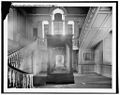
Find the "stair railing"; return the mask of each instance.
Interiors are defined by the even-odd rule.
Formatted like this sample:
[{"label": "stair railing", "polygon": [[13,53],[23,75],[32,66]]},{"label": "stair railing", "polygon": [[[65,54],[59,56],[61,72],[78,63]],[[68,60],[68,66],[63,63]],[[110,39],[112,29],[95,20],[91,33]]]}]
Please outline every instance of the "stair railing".
[{"label": "stair railing", "polygon": [[[10,51],[8,51],[8,88],[32,88],[33,86],[33,74],[28,73],[23,71],[19,69],[21,65],[21,62],[23,58],[22,57],[21,50],[25,47],[21,47],[14,50]],[[37,40],[37,44],[42,48],[45,49],[47,46],[47,39],[37,38],[35,42],[34,40],[35,43]]]},{"label": "stair railing", "polygon": [[21,62],[20,62],[22,59],[22,55],[20,54],[20,50],[23,48],[18,48],[20,49],[17,49],[11,52],[8,52],[8,88],[32,88],[33,86],[33,74],[28,73],[21,70],[19,68],[21,64]]}]

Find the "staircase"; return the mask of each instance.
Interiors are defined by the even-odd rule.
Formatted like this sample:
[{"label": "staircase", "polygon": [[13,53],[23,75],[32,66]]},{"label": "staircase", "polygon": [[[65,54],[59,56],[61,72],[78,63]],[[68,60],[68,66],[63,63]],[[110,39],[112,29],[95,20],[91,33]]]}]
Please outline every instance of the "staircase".
[{"label": "staircase", "polygon": [[21,54],[21,50],[26,47],[16,47],[18,48],[10,49],[8,52],[8,88],[32,88],[33,86],[33,74],[31,73],[26,72],[19,69],[21,65],[22,55]]},{"label": "staircase", "polygon": [[[45,83],[47,82],[41,81],[46,79],[46,78],[40,74],[41,75],[37,75],[33,76],[33,70],[30,74],[30,72],[28,73],[27,71],[30,71],[28,70],[27,69],[30,68],[33,68],[33,66],[28,66],[28,68],[27,68],[23,65],[25,64],[26,65],[30,65],[28,61],[25,61],[25,60],[29,60],[25,58],[29,57],[28,56],[28,55],[33,56],[33,51],[37,49],[38,48],[42,49],[46,49],[47,48],[46,44],[47,46],[46,42],[47,40],[45,39],[41,39],[39,38],[35,40],[35,41],[23,46],[24,47],[20,46],[18,47],[17,45],[16,48],[11,48],[13,49],[8,50],[8,88],[33,88],[33,86],[40,85]],[[25,69],[27,70],[26,71],[25,72],[24,68]],[[13,42],[12,44],[14,44]],[[37,48],[36,46],[37,44]],[[24,59],[24,61],[22,60]],[[25,63],[26,62],[28,63]]]},{"label": "staircase", "polygon": [[56,73],[58,74],[51,74],[47,76],[47,83],[49,84],[53,83],[58,84],[70,83],[74,83],[74,78],[73,74],[68,74],[70,73],[66,74],[68,73],[58,73],[60,74]]}]

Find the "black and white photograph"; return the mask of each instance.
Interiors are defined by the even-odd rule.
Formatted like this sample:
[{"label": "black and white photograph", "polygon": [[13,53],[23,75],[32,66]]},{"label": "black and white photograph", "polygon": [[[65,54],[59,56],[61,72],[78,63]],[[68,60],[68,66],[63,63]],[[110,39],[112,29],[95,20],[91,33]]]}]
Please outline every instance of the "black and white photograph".
[{"label": "black and white photograph", "polygon": [[2,11],[2,21],[3,27],[2,31],[4,48],[3,49],[3,62],[1,63],[2,67],[2,89],[3,93],[40,93],[68,93],[72,94],[87,93],[117,93],[118,77],[118,67],[116,50],[118,29],[117,24],[117,9],[118,11],[117,1],[109,2],[102,2],[80,1],[1,1]]}]

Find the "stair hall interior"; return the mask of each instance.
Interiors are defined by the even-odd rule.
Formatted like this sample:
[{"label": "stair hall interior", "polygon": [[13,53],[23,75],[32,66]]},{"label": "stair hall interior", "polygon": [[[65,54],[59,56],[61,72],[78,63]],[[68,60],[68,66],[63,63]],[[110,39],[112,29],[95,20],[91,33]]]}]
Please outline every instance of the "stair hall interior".
[{"label": "stair hall interior", "polygon": [[7,23],[8,29],[7,31],[8,35],[8,64],[7,73],[8,77],[7,80],[8,82],[7,87],[12,89],[13,88],[112,88],[112,40],[113,33],[112,28],[112,7],[106,7],[100,6],[96,7],[86,6],[57,6],[47,5],[29,6],[22,6],[16,5],[12,4],[7,8],[8,12],[5,16],[4,20],[7,20],[8,24]]}]

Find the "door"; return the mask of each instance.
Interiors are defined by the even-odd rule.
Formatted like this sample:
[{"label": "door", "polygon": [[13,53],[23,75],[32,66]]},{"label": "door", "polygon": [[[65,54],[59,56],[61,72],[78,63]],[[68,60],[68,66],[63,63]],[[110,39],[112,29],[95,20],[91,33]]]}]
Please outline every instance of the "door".
[{"label": "door", "polygon": [[66,51],[65,47],[55,47],[51,48],[49,56],[50,57],[49,60],[50,60],[49,67],[49,71],[51,72],[48,72],[52,74],[59,73],[67,73],[68,72],[67,68],[66,59]]}]

